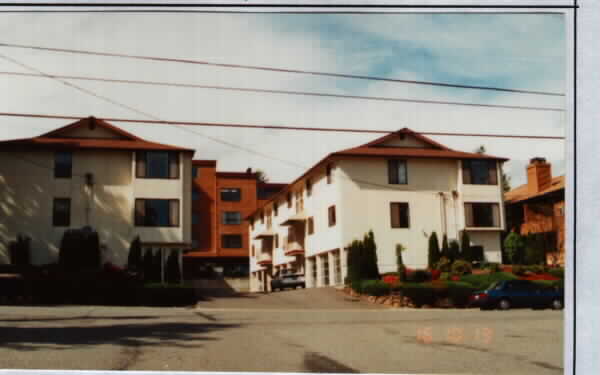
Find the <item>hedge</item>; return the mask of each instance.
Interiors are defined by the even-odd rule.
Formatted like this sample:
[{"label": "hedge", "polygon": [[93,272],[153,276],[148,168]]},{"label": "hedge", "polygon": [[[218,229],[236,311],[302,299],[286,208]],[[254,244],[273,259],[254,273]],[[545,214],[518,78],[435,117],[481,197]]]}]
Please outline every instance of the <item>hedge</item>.
[{"label": "hedge", "polygon": [[483,274],[477,275],[473,274],[464,276],[460,278],[460,282],[465,282],[469,284],[478,290],[484,290],[497,281],[510,280],[518,279],[519,278],[511,273],[503,272],[497,272],[495,273]]}]

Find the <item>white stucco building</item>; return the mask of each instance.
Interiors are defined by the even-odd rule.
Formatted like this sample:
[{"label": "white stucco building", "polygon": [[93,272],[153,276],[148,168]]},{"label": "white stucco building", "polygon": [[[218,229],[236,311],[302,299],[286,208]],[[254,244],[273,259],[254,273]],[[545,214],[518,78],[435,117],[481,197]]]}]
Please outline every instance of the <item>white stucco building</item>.
[{"label": "white stucco building", "polygon": [[360,239],[370,230],[374,231],[380,272],[396,271],[395,247],[400,243],[408,249],[403,253],[404,263],[411,268],[425,268],[427,264],[429,235],[435,230],[440,240],[445,233],[449,240],[458,239],[462,230],[467,230],[473,246],[483,246],[485,258],[491,262],[501,262],[500,234],[504,229],[505,219],[501,179],[501,165],[506,159],[483,154],[455,151],[406,128],[358,147],[330,154],[268,201],[249,217],[251,249],[250,263],[252,292],[270,290],[269,280],[277,271],[287,268],[305,273],[307,288],[342,284],[346,274],[346,247],[355,239]]},{"label": "white stucco building", "polygon": [[195,150],[149,142],[98,119],[90,117],[38,137],[0,142],[0,263],[8,263],[8,243],[21,234],[31,237],[31,256],[33,264],[56,263],[61,239],[66,229],[89,226],[97,230],[104,249],[103,260],[121,266],[126,264],[130,243],[138,234],[145,249],[168,249],[180,252],[191,244],[191,161]]}]

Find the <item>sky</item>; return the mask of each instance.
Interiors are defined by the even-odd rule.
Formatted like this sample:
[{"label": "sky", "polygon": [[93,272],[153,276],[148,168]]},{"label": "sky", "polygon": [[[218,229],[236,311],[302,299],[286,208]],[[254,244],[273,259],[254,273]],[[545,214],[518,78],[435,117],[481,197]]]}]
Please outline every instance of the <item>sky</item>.
[{"label": "sky", "polygon": [[[565,20],[560,14],[349,14],[107,13],[65,13],[5,14],[0,14],[0,42],[208,61],[392,78],[565,93],[566,61]],[[87,117],[148,119],[386,130],[393,131],[406,127],[419,132],[463,132],[565,136],[566,119],[563,112],[539,111],[284,95],[202,89],[76,81],[70,82],[112,100],[112,104],[48,78],[0,75],[0,112],[36,113]],[[0,47],[0,72],[33,72],[2,57],[4,56],[50,75],[80,75],[115,79],[146,80],[255,88],[492,104],[565,108],[565,97],[557,97],[316,76],[71,54]],[[256,129],[237,129],[113,123],[148,140],[193,148],[197,159],[217,159],[219,171],[242,171],[249,167],[265,171],[271,182],[290,182],[329,153],[372,141],[378,134],[325,133]],[[526,166],[530,158],[540,156],[551,162],[553,175],[565,174],[564,141],[433,136],[434,140],[460,151],[473,151],[482,144],[490,154],[511,159],[504,166],[513,187],[526,183]],[[0,116],[0,139],[31,137],[67,124],[69,120],[28,119]],[[137,110],[125,109],[114,101]]]}]

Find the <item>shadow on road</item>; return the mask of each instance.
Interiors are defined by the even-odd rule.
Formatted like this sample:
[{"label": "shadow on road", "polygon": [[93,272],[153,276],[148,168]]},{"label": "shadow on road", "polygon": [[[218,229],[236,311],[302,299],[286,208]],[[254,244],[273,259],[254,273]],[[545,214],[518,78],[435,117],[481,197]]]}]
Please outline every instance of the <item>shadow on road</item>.
[{"label": "shadow on road", "polygon": [[241,327],[237,324],[193,323],[174,323],[125,324],[94,326],[81,326],[29,327],[0,327],[0,347],[23,351],[32,351],[48,349],[69,349],[74,347],[78,348],[106,344],[112,344],[135,347],[144,346],[176,347],[183,348],[197,348],[201,345],[189,344],[201,341],[211,341],[216,339],[205,335],[216,331]]},{"label": "shadow on road", "polygon": [[0,322],[17,322],[42,322],[65,321],[92,320],[96,321],[99,320],[140,320],[157,319],[157,316],[104,316],[100,317],[90,316],[73,316],[75,317],[55,318],[20,318],[0,319]]},{"label": "shadow on road", "polygon": [[304,365],[305,369],[309,372],[328,373],[359,373],[359,371],[344,365],[330,358],[320,354],[312,352],[309,352],[304,354]]}]

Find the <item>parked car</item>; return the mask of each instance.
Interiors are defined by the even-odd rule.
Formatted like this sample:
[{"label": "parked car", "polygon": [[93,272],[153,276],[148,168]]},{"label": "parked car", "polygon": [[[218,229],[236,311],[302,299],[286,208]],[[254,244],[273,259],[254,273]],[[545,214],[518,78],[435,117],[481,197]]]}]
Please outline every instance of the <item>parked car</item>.
[{"label": "parked car", "polygon": [[557,310],[562,309],[564,304],[564,294],[562,288],[545,287],[528,280],[507,280],[496,282],[485,290],[473,293],[470,297],[470,305],[482,308],[482,310],[498,308],[502,310],[507,310],[513,307],[546,308],[551,308]]},{"label": "parked car", "polygon": [[294,273],[288,272],[283,272],[274,277],[271,281],[271,291],[283,290],[287,288],[292,288],[294,289],[300,287],[305,288],[305,278],[303,274]]}]

